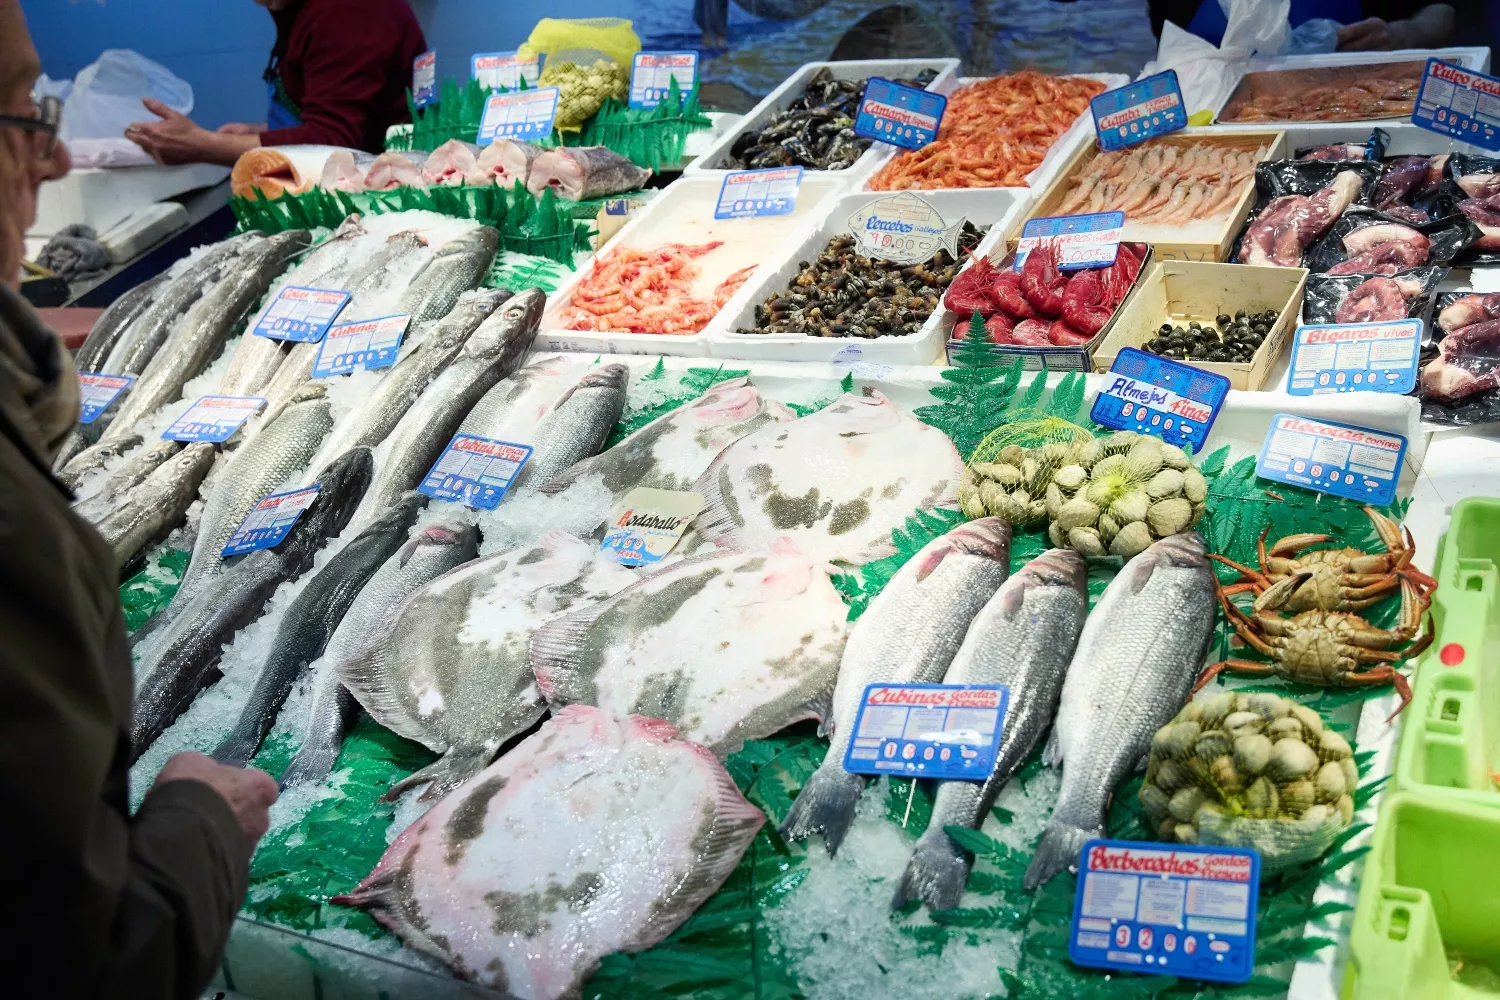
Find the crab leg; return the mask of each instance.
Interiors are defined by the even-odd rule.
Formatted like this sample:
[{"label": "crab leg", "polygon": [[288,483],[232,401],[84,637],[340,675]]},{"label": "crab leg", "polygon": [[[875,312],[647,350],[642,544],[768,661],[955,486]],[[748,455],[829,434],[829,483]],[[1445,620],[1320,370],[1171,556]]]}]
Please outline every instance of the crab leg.
[{"label": "crab leg", "polygon": [[[1209,558],[1237,571],[1254,582],[1266,586],[1270,586],[1270,580],[1263,572],[1252,569],[1218,554],[1209,553]],[[1243,589],[1244,584],[1236,584],[1235,586]]]},{"label": "crab leg", "polygon": [[1306,571],[1282,579],[1258,596],[1254,604],[1254,609],[1259,612],[1283,607],[1303,585],[1313,578],[1314,573]]},{"label": "crab leg", "polygon": [[1280,556],[1295,555],[1302,550],[1314,545],[1334,541],[1333,537],[1325,534],[1298,534],[1286,536],[1280,539],[1273,545],[1270,551],[1271,557]]},{"label": "crab leg", "polygon": [[1389,666],[1384,666],[1362,673],[1349,672],[1342,676],[1344,681],[1348,686],[1375,686],[1388,683],[1395,687],[1401,699],[1400,705],[1386,720],[1389,725],[1408,705],[1414,696],[1406,677],[1394,668]]},{"label": "crab leg", "polygon": [[1275,670],[1271,665],[1242,660],[1230,659],[1208,666],[1200,675],[1190,693],[1190,697],[1209,684],[1216,676],[1225,671],[1263,676],[1274,676]]},{"label": "crab leg", "polygon": [[1363,511],[1371,521],[1376,532],[1390,553],[1400,553],[1403,548],[1411,549],[1410,545],[1403,546],[1402,529],[1396,522],[1369,506],[1364,506]]}]

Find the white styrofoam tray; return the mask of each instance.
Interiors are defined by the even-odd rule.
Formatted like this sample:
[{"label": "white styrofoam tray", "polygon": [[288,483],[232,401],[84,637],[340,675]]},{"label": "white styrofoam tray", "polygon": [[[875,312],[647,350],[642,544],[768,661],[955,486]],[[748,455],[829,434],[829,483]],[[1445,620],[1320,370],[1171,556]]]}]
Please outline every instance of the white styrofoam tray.
[{"label": "white styrofoam tray", "polygon": [[[538,350],[707,357],[710,353],[708,328],[691,335],[582,331],[563,328],[558,316],[570,303],[572,291],[623,246],[647,249],[670,243],[700,243],[722,240],[727,246],[696,260],[703,272],[697,282],[698,294],[706,294],[725,277],[741,267],[771,259],[782,246],[799,245],[805,232],[820,222],[830,201],[845,190],[848,182],[834,173],[810,172],[803,176],[794,213],[749,219],[715,220],[714,212],[723,182],[723,172],[714,174],[681,176],[635,215],[604,248],[555,290],[544,313],[536,341]],[[732,314],[754,280],[754,274],[720,310],[720,315]],[[733,247],[744,247],[738,257],[723,251]]]},{"label": "white styrofoam tray", "polygon": [[[941,189],[912,189],[923,195],[940,191],[955,192],[978,190],[1007,190],[1028,195],[1039,194],[1048,187],[1079,147],[1095,138],[1095,130],[1091,112],[1086,107],[1072,125],[1054,141],[1042,161],[1027,177],[1027,187],[985,189],[967,188]],[[906,151],[880,142],[872,152],[878,151],[878,158],[857,184],[857,190],[872,190],[871,182],[875,174],[892,159]],[[1131,81],[1125,74],[1105,73],[1086,73],[1074,75],[1100,81],[1109,90],[1124,86]],[[957,81],[958,88],[979,82],[984,78],[965,77]]]},{"label": "white styrofoam tray", "polygon": [[27,233],[29,237],[49,237],[70,224],[87,224],[99,232],[105,231],[138,209],[173,196],[217,184],[229,175],[229,168],[211,164],[184,164],[175,166],[145,166],[110,168],[78,169],[61,178],[43,183],[38,190],[36,221]]},{"label": "white styrofoam tray", "polygon": [[[830,362],[834,357],[884,364],[925,365],[940,360],[945,340],[939,307],[916,334],[869,339],[816,337],[799,334],[744,334],[736,331],[755,327],[754,309],[774,293],[787,288],[803,263],[820,254],[830,239],[849,232],[849,218],[869,203],[891,196],[892,192],[848,193],[831,202],[820,224],[799,243],[782,248],[772,265],[760,269],[709,327],[712,355],[719,358]],[[950,227],[961,218],[988,229],[974,253],[998,259],[1004,252],[1004,236],[1030,205],[1029,193],[1011,189],[962,190],[910,192],[929,201]]]},{"label": "white styrofoam tray", "polygon": [[[938,73],[926,90],[947,95],[954,90],[958,81],[959,60],[950,58],[923,59],[892,59],[806,63],[784,81],[705,152],[685,168],[686,173],[723,173],[730,169],[721,162],[742,134],[764,127],[773,116],[802,96],[806,87],[816,75],[826,69],[836,80],[861,80],[876,76],[888,78],[914,78],[921,70],[932,69]],[[835,177],[858,178],[866,176],[876,168],[886,144],[874,143],[850,168],[834,171],[806,171],[810,174],[825,173]]]}]

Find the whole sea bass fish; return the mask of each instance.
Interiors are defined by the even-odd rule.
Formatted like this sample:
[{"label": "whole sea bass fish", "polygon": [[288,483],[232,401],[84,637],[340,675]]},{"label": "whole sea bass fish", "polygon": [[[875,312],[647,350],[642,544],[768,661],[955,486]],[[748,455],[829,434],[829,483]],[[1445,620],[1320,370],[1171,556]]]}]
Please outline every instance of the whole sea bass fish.
[{"label": "whole sea bass fish", "polygon": [[271,651],[262,665],[254,687],[232,732],[212,754],[221,763],[244,766],[257,752],[303,668],[322,655],[330,636],[371,576],[405,541],[408,532],[428,498],[414,493],[402,498],[328,561],[293,601],[278,627]]},{"label": "whole sea bass fish", "polygon": [[160,465],[142,482],[129,491],[123,502],[97,524],[97,529],[114,550],[121,579],[127,578],[139,564],[139,559],[150,546],[162,540],[185,520],[187,509],[196,498],[199,485],[213,463],[216,450],[214,444],[199,442],[191,445],[180,454]]},{"label": "whole sea bass fish", "polygon": [[495,384],[515,371],[525,356],[536,333],[545,302],[545,293],[534,287],[512,297],[478,326],[454,359],[427,387],[390,433],[375,478],[355,523],[366,523],[397,499],[401,494],[416,487],[448,443],[470,408]]},{"label": "whole sea bass fish", "polygon": [[309,568],[323,543],[343,530],[370,481],[373,462],[368,449],[354,449],[319,474],[322,490],[278,547],[251,552],[211,582],[180,615],[144,648],[130,731],[131,745],[131,765],[217,676],[224,645],[240,629],[259,618],[272,594],[283,583],[296,578]]},{"label": "whole sea bass fish", "polygon": [[101,315],[74,356],[75,365],[80,372],[99,372],[108,355],[132,322],[146,310],[167,280],[167,273],[163,273],[140,284],[120,296]]},{"label": "whole sea bass fish", "polygon": [[830,746],[826,759],[801,790],[781,828],[784,838],[800,840],[820,831],[831,854],[836,851],[850,827],[866,778],[844,770],[843,762],[866,686],[872,683],[939,683],[946,673],[972,621],[1008,577],[1011,529],[1005,520],[989,517],[961,524],[926,545],[895,574],[853,626],[844,651],[834,694]]},{"label": "whole sea bass fish", "polygon": [[531,445],[536,445],[535,431],[543,419],[571,389],[588,365],[576,355],[553,355],[532,362],[497,384],[476,403],[460,425],[459,432],[499,440]]},{"label": "whole sea bass fish", "polygon": [[112,460],[138,447],[144,441],[140,434],[128,434],[108,442],[103,442],[88,447],[77,453],[64,469],[54,472],[56,478],[70,489],[77,490],[85,477],[101,469]]},{"label": "whole sea bass fish", "polygon": [[1203,663],[1212,636],[1217,604],[1203,537],[1193,532],[1163,538],[1129,561],[1109,585],[1085,625],[1063,689],[1053,739],[1048,745],[1049,763],[1063,762],[1063,783],[1053,814],[1024,877],[1024,888],[1032,891],[1065,869],[1076,866],[1083,843],[1103,835],[1107,807],[1117,785],[1145,758],[1153,734],[1179,712]]},{"label": "whole sea bass fish", "polygon": [[576,462],[599,453],[619,420],[626,400],[629,368],[621,364],[609,364],[588,372],[561,397],[537,426],[535,433],[535,449],[513,483],[506,499],[531,493]]},{"label": "whole sea bass fish", "polygon": [[116,469],[94,494],[74,504],[73,509],[82,518],[96,524],[111,513],[129,490],[146,480],[157,468],[184,448],[184,441],[163,440],[133,454]]},{"label": "whole sea bass fish", "polygon": [[992,772],[984,782],[949,780],[938,785],[931,818],[898,885],[892,904],[896,909],[911,899],[921,899],[935,910],[958,907],[970,869],[970,856],[945,833],[947,825],[978,829],[1006,783],[1028,757],[1054,717],[1065,676],[1088,611],[1087,566],[1082,555],[1067,549],[1051,549],[1041,554],[1008,579],[975,618],[941,683],[972,685],[1005,685],[1010,691],[1001,742]]},{"label": "whole sea bass fish", "polygon": [[424,527],[376,571],[344,616],[329,641],[316,673],[305,738],[279,779],[282,787],[321,782],[332,770],[357,703],[344,686],[335,667],[383,628],[399,606],[410,594],[437,577],[477,557],[479,529],[458,519]]},{"label": "whole sea bass fish", "polygon": [[488,271],[499,245],[499,232],[491,226],[478,226],[441,246],[409,285],[394,308],[392,315],[408,315],[413,329],[419,324],[439,319],[449,313],[462,294],[476,287]]}]

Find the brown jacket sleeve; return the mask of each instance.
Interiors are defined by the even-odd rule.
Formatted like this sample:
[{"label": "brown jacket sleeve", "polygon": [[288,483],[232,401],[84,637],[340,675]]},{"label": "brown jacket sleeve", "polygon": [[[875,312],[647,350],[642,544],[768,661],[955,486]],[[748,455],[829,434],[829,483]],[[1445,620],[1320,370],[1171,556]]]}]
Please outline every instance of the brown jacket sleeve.
[{"label": "brown jacket sleeve", "polygon": [[9,996],[196,998],[217,966],[230,925],[246,889],[249,849],[227,803],[206,784],[176,781],[151,791],[133,818],[128,810],[127,731],[132,695],[131,664],[111,551],[94,530],[71,512],[65,492],[44,470],[20,398],[0,367],[0,799],[6,812],[0,824],[0,854],[11,866],[0,914],[0,939]]}]

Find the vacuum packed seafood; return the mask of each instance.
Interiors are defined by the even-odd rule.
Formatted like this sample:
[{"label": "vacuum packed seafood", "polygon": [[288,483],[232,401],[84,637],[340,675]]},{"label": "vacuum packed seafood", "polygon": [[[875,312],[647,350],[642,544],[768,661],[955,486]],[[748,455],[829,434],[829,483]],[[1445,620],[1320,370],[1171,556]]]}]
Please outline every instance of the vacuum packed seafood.
[{"label": "vacuum packed seafood", "polygon": [[1412,114],[1426,61],[1405,62],[1246,73],[1218,118],[1219,122],[1335,122],[1407,117]]}]

